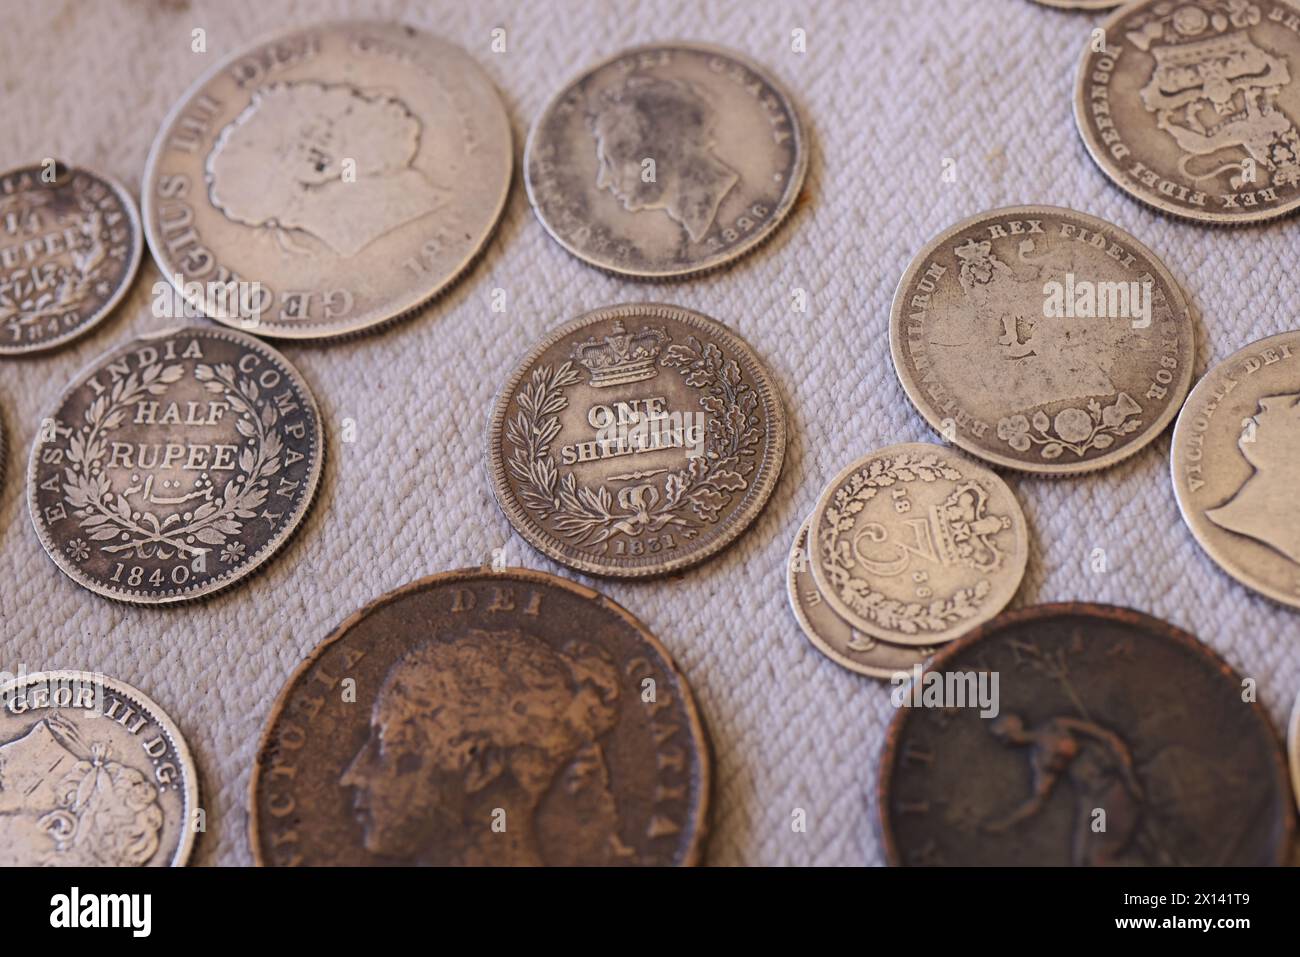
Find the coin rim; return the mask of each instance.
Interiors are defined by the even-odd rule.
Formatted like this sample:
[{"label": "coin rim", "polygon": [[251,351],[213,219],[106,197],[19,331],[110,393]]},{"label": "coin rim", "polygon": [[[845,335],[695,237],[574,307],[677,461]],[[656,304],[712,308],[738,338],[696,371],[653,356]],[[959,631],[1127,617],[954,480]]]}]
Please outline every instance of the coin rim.
[{"label": "coin rim", "polygon": [[[601,307],[586,312],[554,329],[531,347],[513,366],[510,374],[495,396],[486,434],[488,473],[494,498],[513,529],[540,554],[575,571],[613,579],[651,579],[696,566],[722,551],[751,527],[766,506],[781,478],[788,438],[785,406],[774,376],[752,346],[720,321],[685,307],[659,302],[633,302]],[[501,448],[507,411],[518,386],[532,370],[541,355],[558,342],[597,322],[635,317],[650,320],[661,318],[696,327],[731,352],[743,368],[746,361],[770,427],[765,430],[767,441],[759,471],[767,470],[771,476],[735,514],[728,532],[718,535],[710,544],[667,561],[650,564],[651,555],[643,556],[636,565],[608,565],[573,553],[572,547],[555,539],[548,531],[534,527],[538,524],[512,493]]]},{"label": "coin rim", "polygon": [[[971,646],[1010,626],[1058,617],[1083,616],[1126,625],[1153,633],[1194,653],[1199,652],[1212,668],[1229,681],[1241,676],[1217,651],[1184,629],[1144,612],[1124,606],[1085,602],[1051,602],[1008,611],[981,625],[967,635],[939,650],[922,672],[941,671],[950,661]],[[889,866],[905,866],[888,818],[891,778],[898,762],[898,745],[913,708],[898,708],[886,731],[876,789],[876,822]],[[1281,742],[1269,716],[1257,700],[1247,705],[1275,745],[1271,750],[1277,781],[1284,791],[1289,791],[1289,777]],[[1296,827],[1295,814],[1288,812],[1290,806],[1285,800],[1282,816],[1283,833],[1278,843],[1275,864],[1279,866],[1288,861]]]},{"label": "coin rim", "polygon": [[[1064,207],[1044,205],[1002,207],[982,212],[954,224],[926,243],[910,262],[897,287],[891,303],[889,322],[890,351],[895,375],[908,398],[930,428],[943,439],[946,445],[954,446],[992,466],[1028,474],[1053,477],[1081,475],[1111,467],[1142,451],[1165,431],[1176,416],[1189,390],[1196,360],[1196,329],[1186,292],[1157,255],[1123,228],[1094,216]],[[1187,325],[1188,349],[1177,383],[1170,386],[1170,396],[1165,408],[1137,438],[1105,454],[1078,464],[1041,464],[1024,462],[978,446],[958,431],[950,443],[944,435],[941,419],[933,416],[919,385],[910,381],[904,342],[905,301],[909,286],[933,253],[955,236],[979,223],[1013,214],[1076,217],[1099,232],[1110,231],[1132,246],[1150,262],[1156,275],[1180,298],[1174,312],[1181,308],[1183,322]]]},{"label": "coin rim", "polygon": [[1290,769],[1292,793],[1297,805],[1300,810],[1300,692],[1298,692],[1293,707],[1288,727],[1287,742],[1288,761]]},{"label": "coin rim", "polygon": [[[603,59],[569,78],[546,103],[533,122],[526,139],[522,163],[523,179],[530,206],[536,219],[552,239],[576,259],[608,273],[638,280],[668,280],[694,276],[730,265],[757,249],[785,223],[802,193],[809,163],[807,138],[804,132],[802,120],[790,93],[767,69],[742,54],[715,44],[672,39],[635,45]],[[590,252],[581,251],[561,237],[542,213],[531,176],[531,163],[534,145],[545,120],[570,91],[588,77],[630,55],[660,49],[681,49],[718,56],[738,63],[755,74],[779,96],[793,121],[791,125],[795,141],[794,165],[781,200],[768,219],[766,227],[755,232],[745,242],[696,264],[662,270],[629,268],[598,259]]]},{"label": "coin rim", "polygon": [[258,740],[248,787],[249,805],[247,836],[255,865],[259,867],[275,866],[264,859],[258,838],[259,810],[257,789],[263,772],[263,755],[268,752],[272,731],[285,709],[296,685],[328,650],[374,612],[414,594],[456,582],[477,579],[492,581],[512,580],[561,589],[583,600],[590,601],[619,618],[658,654],[667,672],[676,679],[691,738],[695,745],[699,770],[698,802],[694,812],[692,838],[687,846],[680,866],[695,866],[701,864],[707,841],[713,778],[711,744],[691,687],[684,673],[666,648],[636,616],[611,598],[579,583],[543,571],[514,566],[498,571],[483,567],[466,567],[436,573],[413,581],[381,595],[347,617],[298,664],[277,695]]}]

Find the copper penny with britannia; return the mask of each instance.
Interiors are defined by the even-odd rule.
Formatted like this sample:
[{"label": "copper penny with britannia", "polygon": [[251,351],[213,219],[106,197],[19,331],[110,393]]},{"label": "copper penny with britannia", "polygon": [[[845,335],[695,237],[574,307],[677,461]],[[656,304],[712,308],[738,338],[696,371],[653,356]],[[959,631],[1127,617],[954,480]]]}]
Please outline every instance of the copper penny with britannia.
[{"label": "copper penny with britannia", "polygon": [[1290,0],[1140,0],[1116,12],[1103,26],[1104,33],[1090,40],[1080,64],[1075,97],[1075,118],[1088,151],[1112,182],[1137,199],[1161,211],[1198,222],[1229,225],[1264,221],[1294,211],[1300,204],[1300,78],[1293,74],[1300,66],[1300,5]]},{"label": "copper penny with britannia", "polygon": [[240,581],[268,560],[297,528],[315,496],[324,452],[320,414],[308,385],[282,355],[258,339],[216,325],[173,329],[141,337],[104,355],[82,370],[42,423],[30,456],[27,500],[38,537],[54,563],[75,582],[99,594],[132,604],[162,605],[206,596]]},{"label": "copper penny with britannia", "polygon": [[147,240],[160,269],[191,308],[220,322],[275,338],[325,338],[360,332],[409,313],[442,291],[466,269],[488,242],[504,208],[513,168],[512,133],[501,99],[487,75],[462,49],[406,25],[372,22],[340,22],[292,30],[237,51],[200,78],[162,124],[146,165],[142,201]]},{"label": "copper penny with britannia", "polygon": [[1063,602],[1008,612],[937,653],[919,680],[895,690],[896,716],[888,732],[880,771],[878,804],[886,856],[891,864],[949,866],[1266,866],[1288,862],[1296,817],[1282,748],[1263,706],[1242,692],[1242,678],[1212,650],[1185,631],[1136,611],[1104,605]]},{"label": "copper penny with britannia", "polygon": [[679,277],[712,269],[735,260],[765,240],[789,213],[801,189],[807,165],[807,147],[797,112],[787,93],[764,69],[731,51],[699,44],[672,42],[631,48],[587,70],[559,93],[538,118],[529,137],[524,158],[526,187],[534,210],[546,230],[571,253],[600,268],[634,278]]},{"label": "copper penny with britannia", "polygon": [[947,448],[927,443],[909,443],[884,448],[867,454],[844,469],[825,489],[810,520],[810,565],[819,592],[835,613],[860,632],[893,644],[931,646],[954,639],[1002,610],[1018,590],[1028,558],[1028,532],[1022,511],[1012,491],[999,476]]},{"label": "copper penny with britannia", "polygon": [[19,675],[0,684],[0,862],[4,866],[64,866],[89,867],[181,866],[187,862],[198,832],[198,774],[187,745],[173,722],[151,699],[125,683],[92,672],[52,671]]},{"label": "copper penny with britannia", "polygon": [[1194,354],[1194,329],[1189,306],[1177,282],[1152,252],[1124,231],[1102,220],[1060,207],[1027,206],[994,210],[956,224],[924,247],[900,281],[891,309],[890,342],[895,369],[906,393],[931,426],[948,441],[993,465],[1051,476],[1077,474],[1113,465],[1144,448],[1173,420],[1191,380]]},{"label": "copper penny with britannia", "polygon": [[643,302],[592,310],[548,335],[527,354],[503,386],[495,402],[488,433],[488,464],[495,498],[512,525],[533,546],[560,563],[590,574],[630,578],[660,575],[691,566],[715,554],[739,536],[764,507],[780,475],[786,442],[785,414],[775,384],[759,358],[741,338],[713,319],[676,306]]},{"label": "copper penny with britannia", "polygon": [[468,569],[435,575],[392,592],[352,616],[316,649],[284,687],[263,735],[251,781],[250,838],[255,858],[262,865],[682,865],[700,862],[710,784],[708,747],[690,690],[665,649],[628,611],[592,590],[538,571]]},{"label": "copper penny with britannia", "polygon": [[0,357],[29,354],[59,346],[87,332],[106,317],[126,293],[137,270],[143,245],[141,226],[133,198],[119,182],[101,173],[56,163],[24,167],[0,173]]}]

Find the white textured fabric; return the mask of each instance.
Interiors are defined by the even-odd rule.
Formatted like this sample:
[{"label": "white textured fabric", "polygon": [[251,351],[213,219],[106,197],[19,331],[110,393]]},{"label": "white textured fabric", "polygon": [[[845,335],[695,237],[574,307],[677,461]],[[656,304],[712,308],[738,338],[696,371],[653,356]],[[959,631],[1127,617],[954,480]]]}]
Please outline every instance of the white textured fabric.
[{"label": "white textured fabric", "polygon": [[[1159,253],[1202,313],[1198,371],[1255,338],[1296,327],[1295,223],[1227,232],[1167,220],[1123,196],[1089,161],[1075,131],[1070,105],[1077,59],[1097,16],[1057,12],[1023,0],[863,0],[854,3],[700,2],[465,2],[67,2],[4,0],[0,14],[1,168],[57,157],[107,170],[137,190],[147,151],[165,112],[208,64],[267,31],[345,15],[384,16],[424,27],[466,47],[493,76],[511,113],[519,155],[528,124],[572,72],[631,43],[680,36],[732,46],[768,66],[793,92],[814,147],[804,201],[770,244],[732,268],[694,281],[647,286],[609,277],[576,261],[545,235],[518,184],[488,254],[449,294],[419,315],[355,342],[283,348],[314,388],[330,433],[320,498],[298,535],[264,574],[210,601],[163,612],[116,605],[74,586],[46,559],[30,525],[23,486],[27,451],[42,417],[83,363],[151,325],[150,288],[160,275],[147,254],[132,294],[103,326],[70,347],[26,361],[0,361],[0,407],[11,450],[0,505],[0,669],[79,668],[108,672],[151,694],[181,726],[200,766],[209,828],[195,852],[198,863],[247,864],[246,795],[257,739],[275,696],[296,663],[343,618],[377,595],[427,573],[485,562],[501,546],[512,563],[564,573],[515,537],[493,502],[483,464],[485,422],[491,396],[524,349],[547,330],[591,307],[652,297],[700,310],[734,327],[765,357],[786,395],[792,440],[783,477],[768,509],[731,550],[680,577],[645,584],[593,583],[648,623],[685,668],[710,728],[716,759],[709,861],[716,864],[853,864],[881,862],[874,801],[879,752],[891,710],[887,686],[840,669],[806,643],[787,607],[783,574],[788,545],[826,480],[854,457],[886,443],[935,440],[894,379],[887,342],[888,308],[897,279],[922,243],[955,221],[991,207],[1026,202],[1068,205],[1120,224]],[[1300,684],[1297,617],[1240,587],[1201,553],[1180,520],[1169,482],[1167,434],[1135,459],[1100,474],[1064,481],[1012,478],[1035,536],[1027,575],[1015,605],[1074,598],[1131,605],[1193,631],[1253,678],[1279,727]],[[507,29],[508,53],[490,53],[491,30]],[[191,53],[191,30],[206,29],[208,53]],[[492,288],[507,291],[507,313],[490,311]],[[808,313],[791,310],[794,289],[808,290]],[[1088,556],[1103,548],[1108,571],[1092,573]],[[793,29],[806,30],[807,53],[791,51]],[[791,830],[793,809],[807,811],[807,833]],[[356,442],[340,441],[345,419],[356,421]],[[942,180],[945,157],[955,162],[956,182]]]}]

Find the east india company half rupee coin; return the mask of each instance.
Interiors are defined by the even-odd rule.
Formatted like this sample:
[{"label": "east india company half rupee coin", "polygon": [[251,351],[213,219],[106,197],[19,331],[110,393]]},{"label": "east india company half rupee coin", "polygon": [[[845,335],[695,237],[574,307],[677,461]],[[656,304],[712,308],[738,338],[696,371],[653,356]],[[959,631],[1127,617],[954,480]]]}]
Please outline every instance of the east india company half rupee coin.
[{"label": "east india company half rupee coin", "polygon": [[741,338],[711,318],[675,306],[643,303],[606,307],[586,314],[550,333],[523,358],[497,395],[488,430],[488,464],[494,495],[509,521],[529,543],[556,561],[583,572],[616,577],[645,577],[677,571],[710,557],[739,536],[764,507],[780,474],[786,443],[785,414],[774,381],[758,357]]},{"label": "east india company half rupee coin", "polygon": [[[262,865],[686,865],[700,862],[711,778],[707,742],[690,690],[663,646],[625,609],[587,588],[534,570],[467,570],[434,575],[386,595],[348,619],[304,662],[282,692],[263,735],[251,781],[250,838],[255,858]],[[349,680],[356,698],[343,693]]]},{"label": "east india company half rupee coin", "polygon": [[460,48],[408,27],[387,23],[344,22],[295,30],[240,51],[203,76],[164,121],[147,162],[142,199],[146,236],[159,267],[191,306],[211,318],[277,338],[332,337],[361,331],[412,311],[448,286],[483,249],[504,208],[513,165],[511,130],[499,95],[482,69]]},{"label": "east india company half rupee coin", "polygon": [[1291,0],[1143,0],[1118,10],[1089,41],[1080,65],[1075,96],[1075,117],[1087,150],[1110,179],[1135,198],[1166,213],[1204,223],[1241,224],[1268,220],[1300,207],[1300,75],[1300,6]]},{"label": "east india company half rupee coin", "polygon": [[207,596],[242,579],[266,562],[297,528],[315,496],[324,452],[320,414],[308,385],[282,355],[258,339],[217,325],[174,329],[141,337],[104,355],[82,370],[43,420],[29,462],[28,501],[37,536],[54,563],[75,582],[99,594],[129,603],[158,605]]},{"label": "east india company half rupee coin", "polygon": [[789,213],[801,189],[807,164],[807,145],[796,110],[787,93],[765,70],[735,53],[715,47],[688,43],[662,43],[629,49],[589,69],[561,91],[534,124],[525,152],[525,181],[532,206],[543,226],[567,251],[602,269],[637,278],[679,277],[725,265],[761,244]]},{"label": "east india company half rupee coin", "polygon": [[953,226],[921,250],[901,280],[891,310],[890,337],[894,366],[904,390],[932,428],[953,444],[994,465],[1045,475],[1076,474],[1113,465],[1145,447],[1172,421],[1189,386],[1193,368],[1194,330],[1189,307],[1178,284],[1152,252],[1123,230],[1096,218],[1062,208],[1029,206],[990,211]]}]

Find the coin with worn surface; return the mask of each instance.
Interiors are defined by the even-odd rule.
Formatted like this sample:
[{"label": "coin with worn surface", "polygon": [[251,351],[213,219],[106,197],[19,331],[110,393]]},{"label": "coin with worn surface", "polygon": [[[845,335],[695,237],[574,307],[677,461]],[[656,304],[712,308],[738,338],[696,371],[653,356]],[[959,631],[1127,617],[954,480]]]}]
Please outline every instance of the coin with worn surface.
[{"label": "coin with worn surface", "polygon": [[315,496],[324,450],[320,415],[309,387],[285,358],[260,340],[219,326],[172,329],[141,337],[101,357],[79,373],[42,424],[29,461],[28,502],[38,537],[53,561],[79,585],[116,600],[153,606],[207,596],[243,579],[269,559],[297,528]]},{"label": "coin with worn surface", "polygon": [[147,239],[158,265],[192,307],[219,321],[271,337],[320,338],[360,332],[412,311],[451,284],[483,249],[503,211],[513,167],[512,135],[501,99],[484,71],[460,48],[409,27],[386,23],[344,22],[295,30],[240,51],[202,77],[165,120],[147,161],[142,200]]},{"label": "coin with worn surface", "polygon": [[297,671],[279,697],[261,742],[251,784],[250,838],[257,862],[266,865],[676,865],[697,863],[702,853],[710,777],[707,741],[687,683],[661,644],[627,611],[589,588],[537,571],[468,569],[428,577],[384,596],[343,623]]},{"label": "coin with worn surface", "polygon": [[1279,602],[1300,608],[1300,517],[1295,510],[1295,477],[1300,467],[1300,330],[1255,341],[1212,367],[1191,392],[1176,424],[1171,452],[1173,486],[1182,516],[1199,544],[1221,568],[1245,585]]},{"label": "coin with worn surface", "polygon": [[860,632],[833,611],[822,597],[810,569],[807,542],[809,522],[805,522],[798,533],[787,562],[787,590],[792,610],[804,634],[815,647],[834,662],[849,670],[876,678],[889,679],[899,672],[910,672],[914,665],[921,664],[934,652],[934,648],[890,644]]},{"label": "coin with worn surface", "polygon": [[182,735],[164,712],[146,696],[125,683],[92,672],[54,671],[21,675],[0,685],[0,865],[9,866],[181,866],[187,862],[197,833],[198,790],[197,771]]},{"label": "coin with worn surface", "polygon": [[518,365],[495,400],[488,436],[488,461],[494,495],[510,522],[528,542],[554,560],[585,573],[617,577],[643,577],[666,574],[704,561],[738,537],[758,515],[774,488],[782,466],[786,440],[785,414],[775,384],[758,357],[743,340],[718,322],[689,310],[662,304],[639,303],[607,307],[590,312],[548,334]]},{"label": "coin with worn surface", "polygon": [[1007,613],[935,655],[921,680],[895,690],[899,712],[888,733],[880,774],[879,809],[887,859],[894,865],[1053,866],[1149,865],[1222,866],[1278,865],[1288,859],[1295,817],[1281,747],[1264,709],[1252,699],[1243,702],[1242,678],[1194,636],[1140,612],[1103,605],[1071,603],[1038,606]]},{"label": "coin with worn surface", "polygon": [[849,625],[868,635],[890,643],[924,647],[950,641],[1001,611],[1019,588],[1028,557],[1028,533],[1023,513],[1011,489],[996,474],[940,445],[909,443],[882,448],[857,460],[834,478],[823,493],[810,520],[810,562],[813,578],[823,598]]},{"label": "coin with worn surface", "polygon": [[897,289],[891,310],[890,337],[894,367],[906,393],[931,427],[960,448],[995,465],[1046,475],[1077,474],[1113,465],[1142,449],[1172,421],[1190,384],[1195,349],[1192,316],[1179,285],[1150,250],[1119,228],[1090,216],[1057,207],[1031,206],[994,210],[957,224],[927,245],[911,264]]},{"label": "coin with worn surface", "polygon": [[126,293],[138,267],[143,245],[140,221],[133,198],[114,178],[89,170],[54,164],[29,166],[0,173],[0,345],[0,357],[22,355],[55,347],[82,335],[103,320]]},{"label": "coin with worn surface", "polygon": [[1165,213],[1201,222],[1230,225],[1258,222],[1289,213],[1300,205],[1300,80],[1292,72],[1300,62],[1300,6],[1290,0],[1144,0],[1119,9],[1104,25],[1104,48],[1090,40],[1080,64],[1075,97],[1075,119],[1089,153],[1113,183],[1137,199]]},{"label": "coin with worn surface", "polygon": [[635,278],[679,277],[719,267],[738,258],[764,241],[789,213],[801,189],[807,164],[807,147],[798,116],[789,96],[765,70],[731,51],[699,44],[667,43],[632,48],[588,70],[559,93],[534,124],[525,152],[525,181],[532,206],[543,226],[568,251],[596,267]]}]

